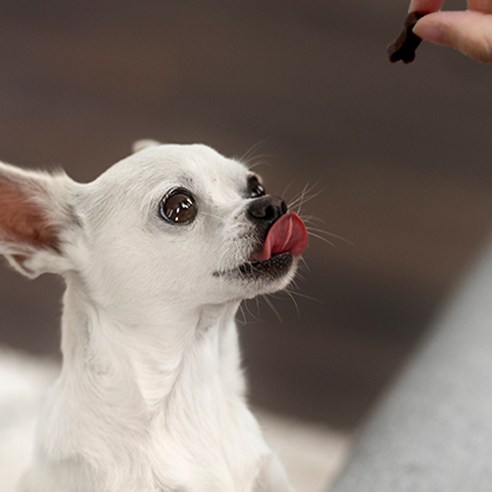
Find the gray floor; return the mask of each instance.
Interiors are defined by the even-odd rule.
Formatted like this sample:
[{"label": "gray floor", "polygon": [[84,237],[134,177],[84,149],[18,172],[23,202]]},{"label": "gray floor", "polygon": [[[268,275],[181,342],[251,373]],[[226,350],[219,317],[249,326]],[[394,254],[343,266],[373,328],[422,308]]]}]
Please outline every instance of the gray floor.
[{"label": "gray floor", "polygon": [[[204,141],[226,154],[239,156],[249,153],[271,189],[291,199],[309,183],[313,196],[303,211],[320,219],[318,226],[349,241],[332,238],[335,248],[313,237],[294,302],[286,295],[271,300],[282,320],[277,318],[265,301],[249,303],[242,334],[253,402],[266,408],[348,429],[358,424],[375,398],[412,350],[431,319],[479,249],[492,224],[492,179],[490,123],[492,69],[424,44],[412,66],[389,65],[384,50],[398,32],[405,13],[405,2],[322,1],[210,2],[101,1],[43,2],[3,0],[0,7],[0,159],[22,165],[49,168],[63,166],[74,179],[88,181],[128,152],[132,140],[149,136],[168,142]],[[2,266],[0,273],[0,342],[39,353],[57,353],[60,281],[47,277],[29,283]]]}]

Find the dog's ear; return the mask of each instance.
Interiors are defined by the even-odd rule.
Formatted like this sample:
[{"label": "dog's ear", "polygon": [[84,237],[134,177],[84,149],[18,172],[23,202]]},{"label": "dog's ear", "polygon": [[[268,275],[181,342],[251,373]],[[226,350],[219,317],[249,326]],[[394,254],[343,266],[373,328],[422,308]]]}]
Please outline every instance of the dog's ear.
[{"label": "dog's ear", "polygon": [[43,273],[62,273],[70,269],[68,260],[63,254],[63,233],[72,228],[75,221],[69,207],[69,195],[75,183],[64,174],[55,175],[34,171],[26,171],[10,165],[0,163],[0,254],[4,254],[11,265],[26,276],[33,278]]},{"label": "dog's ear", "polygon": [[132,150],[134,154],[141,151],[147,148],[161,145],[161,143],[155,140],[149,139],[140,139],[142,140],[135,141],[132,146]]}]

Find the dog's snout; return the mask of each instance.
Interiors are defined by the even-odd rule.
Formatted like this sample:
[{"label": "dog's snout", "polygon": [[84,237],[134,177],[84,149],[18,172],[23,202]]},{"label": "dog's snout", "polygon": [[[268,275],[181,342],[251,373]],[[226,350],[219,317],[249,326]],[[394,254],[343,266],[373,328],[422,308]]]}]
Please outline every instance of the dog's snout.
[{"label": "dog's snout", "polygon": [[286,213],[288,208],[286,203],[281,197],[267,196],[262,197],[252,201],[247,211],[247,215],[249,219],[263,229],[264,228],[267,230],[276,220]]}]

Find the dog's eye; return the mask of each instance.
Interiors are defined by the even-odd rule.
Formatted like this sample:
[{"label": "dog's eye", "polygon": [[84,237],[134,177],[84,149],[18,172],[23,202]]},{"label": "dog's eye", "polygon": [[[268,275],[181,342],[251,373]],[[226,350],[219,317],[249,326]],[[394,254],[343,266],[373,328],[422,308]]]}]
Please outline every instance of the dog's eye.
[{"label": "dog's eye", "polygon": [[262,183],[261,184],[257,176],[253,175],[248,178],[248,197],[251,198],[255,198],[263,196],[266,194],[266,190]]},{"label": "dog's eye", "polygon": [[189,224],[194,220],[197,214],[197,207],[193,195],[187,190],[183,188],[177,188],[171,191],[160,201],[160,214],[163,219],[173,224]]}]

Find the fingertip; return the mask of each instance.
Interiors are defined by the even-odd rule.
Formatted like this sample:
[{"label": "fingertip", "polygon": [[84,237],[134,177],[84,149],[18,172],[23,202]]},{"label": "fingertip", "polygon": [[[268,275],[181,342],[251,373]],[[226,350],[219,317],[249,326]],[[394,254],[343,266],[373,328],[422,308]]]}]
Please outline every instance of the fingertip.
[{"label": "fingertip", "polygon": [[413,29],[414,34],[426,41],[431,42],[437,44],[446,44],[446,35],[444,27],[442,24],[431,17],[424,17],[417,22]]}]

